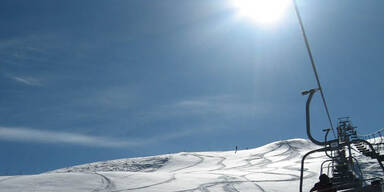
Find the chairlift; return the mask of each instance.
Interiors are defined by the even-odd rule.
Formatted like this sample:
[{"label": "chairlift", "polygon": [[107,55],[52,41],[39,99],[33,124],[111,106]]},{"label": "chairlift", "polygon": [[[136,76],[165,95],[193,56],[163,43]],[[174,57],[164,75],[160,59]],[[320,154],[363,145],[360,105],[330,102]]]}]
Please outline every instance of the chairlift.
[{"label": "chairlift", "polygon": [[[310,155],[314,153],[324,152],[329,159],[325,161],[321,164],[320,174],[322,174],[324,165],[328,162],[327,171],[328,175],[331,175],[330,181],[333,183],[332,189],[336,189],[337,191],[360,192],[384,192],[383,187],[383,178],[378,177],[368,178],[364,178],[364,173],[352,150],[354,150],[365,156],[376,159],[384,174],[384,168],[382,162],[384,159],[384,155],[380,154],[379,146],[383,143],[383,139],[381,136],[381,132],[377,132],[380,136],[380,143],[376,142],[376,135],[357,136],[356,127],[353,126],[350,118],[348,117],[339,118],[337,125],[337,136],[335,133],[334,129],[317,71],[302,20],[295,0],[293,0],[295,10],[306,47],[312,66],[317,83],[317,88],[307,90],[302,92],[303,95],[307,95],[306,110],[306,130],[309,140],[315,144],[321,146],[321,148],[310,151],[302,157],[300,177],[300,192],[303,192],[304,167],[306,158]],[[319,90],[330,125],[330,129],[325,129],[324,141],[319,141],[313,137],[311,131],[310,105],[313,95]],[[328,135],[331,130],[336,139],[328,140]],[[370,139],[373,139],[373,145]],[[376,149],[373,146],[375,143]]]},{"label": "chairlift", "polygon": [[381,155],[367,139],[361,139],[367,137],[359,137],[356,131],[356,127],[352,126],[351,118],[339,118],[337,129],[337,139],[329,140],[327,139],[330,129],[326,129],[325,138],[323,142],[316,139],[311,135],[310,112],[310,102],[317,89],[311,89],[303,94],[309,94],[306,105],[306,128],[308,137],[313,143],[323,147],[318,149],[310,151],[303,156],[301,163],[300,186],[300,192],[303,192],[304,167],[306,158],[313,153],[324,152],[329,159],[325,161],[321,164],[320,174],[324,173],[324,165],[327,165],[327,175],[331,175],[330,180],[333,184],[332,188],[339,191],[358,192],[383,192],[383,179],[379,177],[369,178],[365,178],[364,173],[354,153],[352,153],[352,149],[365,156],[376,159],[384,174],[384,168],[382,162],[384,159],[384,155]]}]

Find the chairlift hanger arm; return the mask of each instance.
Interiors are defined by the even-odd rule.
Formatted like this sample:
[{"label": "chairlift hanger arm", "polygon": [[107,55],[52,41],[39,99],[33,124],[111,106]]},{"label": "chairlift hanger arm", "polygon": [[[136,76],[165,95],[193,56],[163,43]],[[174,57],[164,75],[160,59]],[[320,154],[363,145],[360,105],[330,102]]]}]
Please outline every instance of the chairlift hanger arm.
[{"label": "chairlift hanger arm", "polygon": [[320,88],[316,88],[307,91],[303,91],[302,94],[304,95],[308,95],[307,101],[306,104],[306,128],[308,137],[313,143],[317,145],[324,146],[329,144],[332,142],[334,142],[334,140],[329,141],[325,140],[326,141],[320,141],[314,138],[311,133],[310,113],[310,104],[313,96],[319,89]]}]

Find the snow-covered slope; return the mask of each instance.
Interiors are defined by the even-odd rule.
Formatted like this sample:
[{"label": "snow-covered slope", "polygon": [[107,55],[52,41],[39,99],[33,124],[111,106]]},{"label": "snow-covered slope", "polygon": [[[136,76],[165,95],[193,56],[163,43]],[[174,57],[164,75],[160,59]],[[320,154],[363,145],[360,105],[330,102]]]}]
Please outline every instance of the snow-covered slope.
[{"label": "snow-covered slope", "polygon": [[[258,148],[238,151],[210,152],[181,153],[139,158],[122,159],[103,162],[98,162],[61,169],[39,175],[0,177],[0,192],[49,192],[53,191],[62,192],[93,192],[104,191],[113,192],[136,191],[162,191],[166,192],[199,191],[245,191],[265,191],[269,192],[278,191],[298,191],[301,157],[307,152],[318,147],[307,140],[301,139],[294,139],[283,141],[279,141]],[[323,154],[316,154],[307,158],[305,176],[304,190],[308,191],[318,177],[321,163],[325,158]]]}]

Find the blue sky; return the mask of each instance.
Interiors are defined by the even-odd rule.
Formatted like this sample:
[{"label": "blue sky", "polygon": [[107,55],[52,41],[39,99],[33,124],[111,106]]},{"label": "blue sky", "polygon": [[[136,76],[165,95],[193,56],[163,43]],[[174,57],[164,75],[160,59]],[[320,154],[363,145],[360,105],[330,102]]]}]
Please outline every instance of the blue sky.
[{"label": "blue sky", "polygon": [[[190,1],[174,0],[52,1],[46,0],[26,1],[2,0],[0,4],[0,130],[0,148],[2,155],[0,162],[0,175],[34,173],[95,161],[187,151],[231,150],[237,145],[241,148],[256,147],[273,141],[292,138],[305,138],[305,97],[301,96],[301,90],[313,88],[316,84],[293,8],[288,7],[283,17],[277,23],[265,25],[253,22],[246,18],[239,17],[230,0],[196,0]],[[308,0],[298,2],[332,117],[335,123],[337,117],[351,116],[360,134],[372,132],[384,126],[381,120],[384,109],[383,63],[384,37],[383,2],[378,0],[363,1],[351,0]],[[313,102],[314,134],[322,138],[322,129],[329,126],[318,94]]]}]

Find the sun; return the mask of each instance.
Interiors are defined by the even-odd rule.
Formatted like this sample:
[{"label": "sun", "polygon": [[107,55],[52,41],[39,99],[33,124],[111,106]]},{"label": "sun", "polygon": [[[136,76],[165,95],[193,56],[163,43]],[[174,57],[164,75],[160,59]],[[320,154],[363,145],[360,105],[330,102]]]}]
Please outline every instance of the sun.
[{"label": "sun", "polygon": [[240,16],[249,18],[256,22],[265,24],[268,23],[274,23],[281,19],[283,16],[290,3],[290,0],[232,0],[234,5],[238,10]]}]

